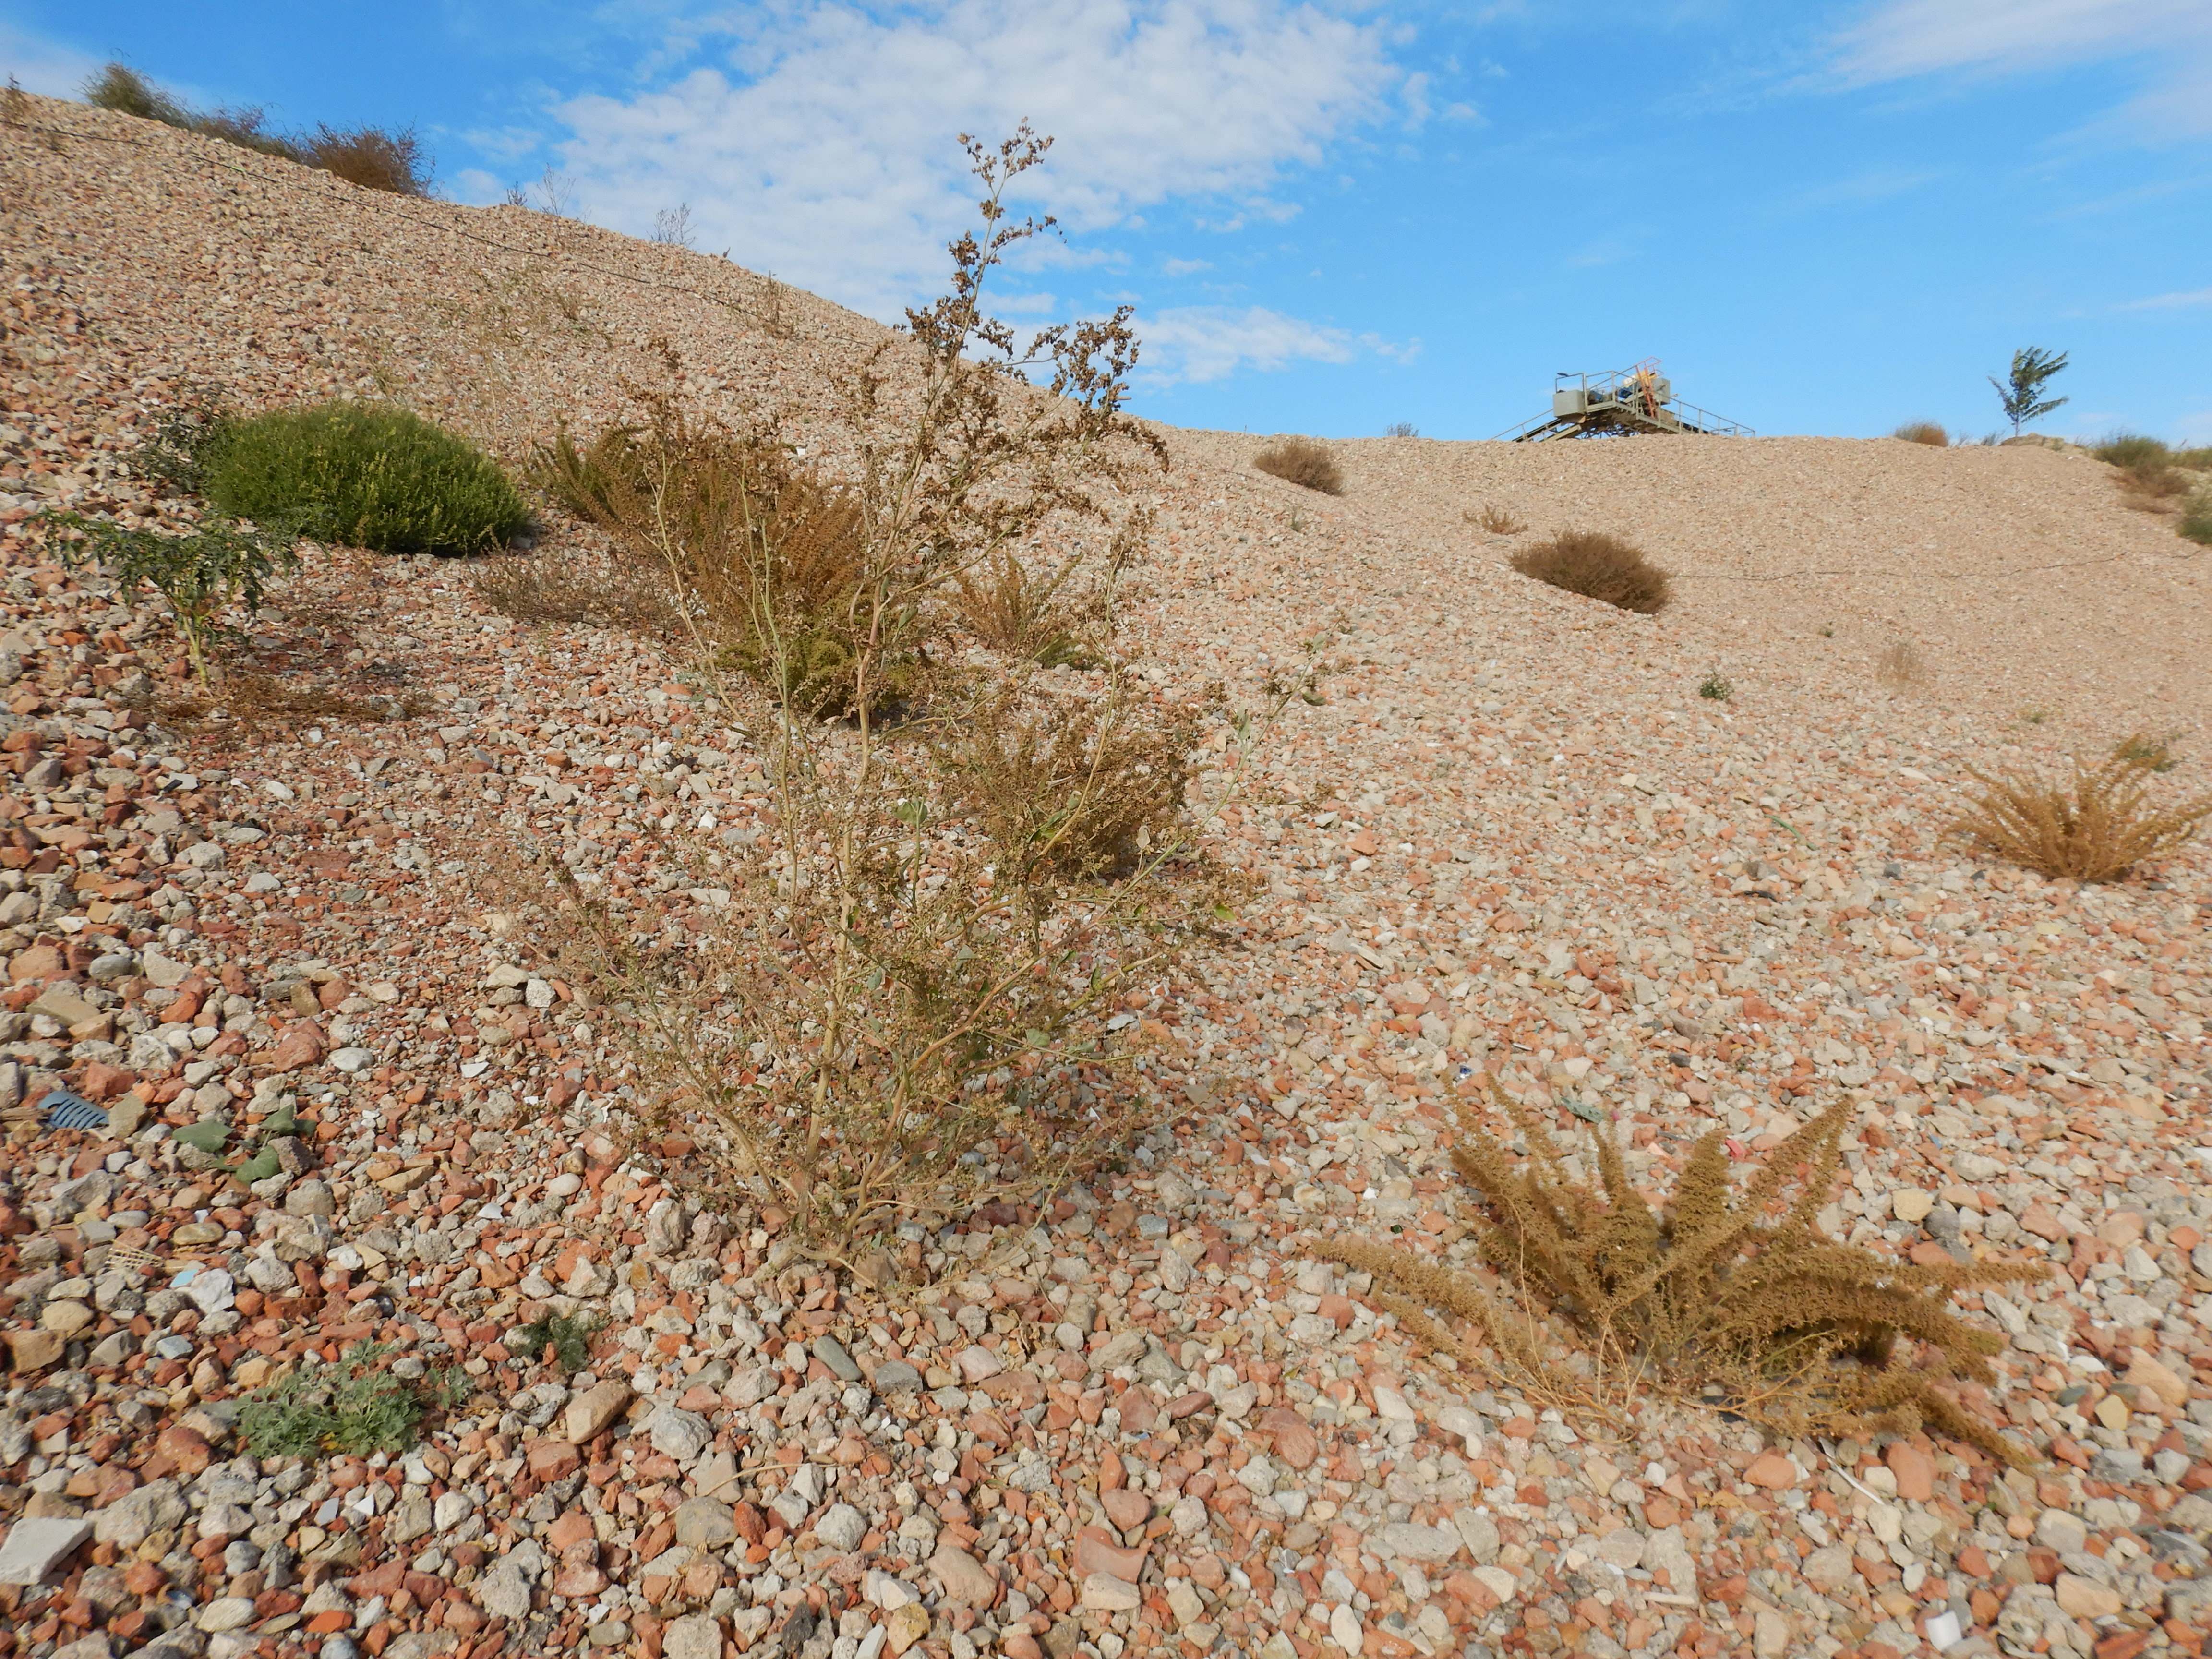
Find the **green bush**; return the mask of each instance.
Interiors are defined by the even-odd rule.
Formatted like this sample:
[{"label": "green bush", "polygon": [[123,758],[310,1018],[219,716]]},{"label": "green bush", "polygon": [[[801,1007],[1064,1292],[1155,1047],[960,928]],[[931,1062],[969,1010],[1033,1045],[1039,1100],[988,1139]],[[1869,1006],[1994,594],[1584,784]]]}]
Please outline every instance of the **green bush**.
[{"label": "green bush", "polygon": [[288,519],[316,539],[396,552],[473,553],[502,544],[528,524],[528,508],[496,463],[464,440],[397,406],[332,402],[302,409],[276,410],[230,425],[204,459],[207,499],[225,513],[258,520]]},{"label": "green bush", "polygon": [[2175,459],[2168,445],[2161,441],[2142,434],[2120,433],[2111,435],[2095,447],[2093,452],[2098,459],[2130,471],[2162,469]]},{"label": "green bush", "polygon": [[2191,540],[2212,546],[2212,489],[2207,489],[2196,495],[2185,507],[2178,527],[2179,534]]}]

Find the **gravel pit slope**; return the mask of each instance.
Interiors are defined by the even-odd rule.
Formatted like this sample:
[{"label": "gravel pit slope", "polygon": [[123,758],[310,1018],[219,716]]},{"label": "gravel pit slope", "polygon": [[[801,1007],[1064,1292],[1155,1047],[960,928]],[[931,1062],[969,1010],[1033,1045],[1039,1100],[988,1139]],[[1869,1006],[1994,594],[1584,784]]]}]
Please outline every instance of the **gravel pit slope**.
[{"label": "gravel pit slope", "polygon": [[[1006,1655],[1817,1654],[2196,1652],[2212,1600],[2212,1194],[2206,1188],[2206,854],[2196,849],[2129,885],[2084,892],[1955,855],[1939,842],[1964,768],[2202,723],[2202,559],[2118,507],[2101,469],[2053,455],[1796,440],[1526,449],[1389,440],[1344,445],[1349,494],[1321,499],[1249,471],[1256,439],[1176,432],[1146,604],[1163,696],[1253,686],[1325,629],[1328,702],[1298,712],[1215,836],[1256,883],[1235,942],[1139,1012],[1160,1131],[1039,1212],[982,1214],[914,1244],[929,1287],[890,1296],[784,1256],[765,1217],[702,1209],[678,1148],[617,1145],[623,1062],[589,1011],[514,959],[470,881],[490,842],[534,840],[619,892],[657,884],[656,837],[706,811],[741,831],[760,816],[759,763],[691,702],[664,653],[620,633],[511,625],[449,563],[331,556],[287,586],[254,629],[258,662],[394,715],[185,722],[149,705],[176,653],[155,611],[41,562],[20,527],[41,506],[169,515],[119,464],[162,404],[203,380],[250,404],[349,390],[400,397],[518,459],[556,427],[607,419],[672,343],[707,399],[785,409],[796,437],[835,452],[826,381],[883,331],[732,266],[520,212],[395,202],[167,130],[33,98],[0,132],[0,554],[4,556],[0,1146],[0,1597],[15,1652],[463,1656],[563,1652]],[[1653,1395],[1615,1421],[1559,1418],[1492,1377],[1429,1360],[1350,1277],[1295,1255],[1298,1237],[1348,1229],[1463,1261],[1468,1212],[1447,1163],[1452,1102],[1486,1070],[1567,1131],[1607,1115],[1638,1180],[1662,1187],[1716,1124],[1753,1158],[1838,1096],[1855,1111],[1832,1231],[1899,1255],[2049,1261],[2046,1284],[1965,1300],[2008,1344],[1984,1407],[2044,1461],[2014,1474],[1946,1442],[1767,1443],[1743,1423]],[[254,1459],[240,1443],[240,1401],[305,1357],[375,1339],[397,1376],[459,1364],[471,1387],[404,1458]],[[1705,585],[1660,620],[1618,615],[1517,579],[1463,507],[1620,531],[1678,569],[1789,579]],[[291,1105],[313,1127],[251,1186],[169,1131],[213,1116],[253,1134]],[[560,1376],[520,1333],[549,1311],[594,1323],[589,1371]],[[58,1080],[106,1103],[109,1133],[39,1130],[29,1109]],[[1919,645],[1929,684],[1881,686],[1871,659],[1900,636]],[[1996,578],[2077,554],[2093,568]]]}]

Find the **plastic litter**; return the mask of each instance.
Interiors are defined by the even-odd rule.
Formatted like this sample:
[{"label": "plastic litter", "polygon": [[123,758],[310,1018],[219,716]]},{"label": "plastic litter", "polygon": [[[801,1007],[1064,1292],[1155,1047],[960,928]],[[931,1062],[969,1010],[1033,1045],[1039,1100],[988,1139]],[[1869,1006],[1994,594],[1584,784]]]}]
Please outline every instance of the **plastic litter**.
[{"label": "plastic litter", "polygon": [[47,1093],[40,1104],[45,1127],[53,1129],[99,1129],[106,1127],[110,1120],[106,1109],[69,1090],[58,1088]]}]

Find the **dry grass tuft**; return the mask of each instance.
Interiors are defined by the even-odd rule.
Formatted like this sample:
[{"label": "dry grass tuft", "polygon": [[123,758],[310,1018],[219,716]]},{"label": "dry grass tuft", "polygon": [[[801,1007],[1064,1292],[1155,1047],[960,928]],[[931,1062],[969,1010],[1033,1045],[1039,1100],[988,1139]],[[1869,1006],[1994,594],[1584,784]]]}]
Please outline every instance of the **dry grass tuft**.
[{"label": "dry grass tuft", "polygon": [[1876,659],[1875,671],[1877,680],[1885,686],[1896,690],[1923,690],[1933,683],[1933,675],[1916,646],[1907,641],[1899,641],[1887,647]]},{"label": "dry grass tuft", "polygon": [[1329,447],[1316,440],[1294,436],[1261,451],[1253,461],[1256,469],[1304,488],[1333,495],[1343,495],[1345,484],[1342,472]]},{"label": "dry grass tuft", "polygon": [[954,809],[982,828],[1018,886],[1057,876],[1098,879],[1124,877],[1156,848],[1165,848],[1179,832],[1186,790],[1194,774],[1205,704],[1168,708],[1130,700],[1018,694],[996,687],[944,724],[935,744],[942,774],[955,782]]},{"label": "dry grass tuft", "polygon": [[558,562],[542,554],[510,554],[486,558],[469,579],[478,601],[488,608],[531,625],[596,625],[619,628],[648,637],[668,639],[680,635],[684,622],[674,597],[647,572],[617,568],[609,562],[569,553]]},{"label": "dry grass tuft", "polygon": [[[615,550],[616,574],[661,598],[690,639],[795,706],[822,715],[854,712],[865,635],[880,625],[864,590],[865,556],[860,507],[855,492],[800,467],[771,431],[735,432],[697,416],[665,392],[641,392],[642,422],[609,428],[584,447],[564,430],[538,453],[530,477],[565,508],[607,533]],[[871,708],[895,707],[911,690],[916,664],[911,651],[877,652],[869,665]]]},{"label": "dry grass tuft", "polygon": [[1667,1204],[1656,1207],[1636,1188],[1610,1136],[1592,1133],[1596,1184],[1571,1175],[1546,1127],[1501,1091],[1492,1092],[1528,1152],[1498,1140],[1471,1101],[1462,1100],[1454,1162],[1486,1206],[1474,1237],[1500,1289],[1372,1240],[1317,1240],[1310,1249],[1375,1275],[1380,1301],[1427,1343],[1464,1362],[1490,1358],[1552,1395],[1620,1399],[1646,1381],[1706,1392],[1779,1435],[1941,1432],[2015,1462],[2022,1455],[1943,1385],[1986,1382],[2003,1338],[1960,1322],[1947,1305],[1959,1290],[2043,1277],[2041,1265],[1917,1265],[1829,1240],[1814,1221],[1836,1187],[1848,1107],[1839,1102],[1795,1133],[1733,1194],[1724,1133],[1717,1128],[1697,1143]]},{"label": "dry grass tuft", "polygon": [[217,684],[156,699],[156,713],[164,720],[183,726],[215,719],[234,722],[258,732],[287,733],[297,728],[317,724],[372,725],[411,720],[428,712],[432,705],[417,693],[356,696],[329,684],[285,679],[272,674],[234,668],[222,675]]},{"label": "dry grass tuft", "polygon": [[1935,447],[1948,447],[1950,443],[1949,434],[1940,423],[1924,421],[1903,423],[1893,432],[1892,436],[1901,441]]},{"label": "dry grass tuft", "polygon": [[1014,552],[1005,549],[981,568],[958,575],[955,606],[962,626],[984,647],[1047,666],[1085,666],[1098,660],[1085,635],[1097,619],[1097,595],[1079,575],[1085,562],[1080,554],[1066,560],[1047,575],[1036,576]]},{"label": "dry grass tuft", "polygon": [[1662,568],[1650,562],[1640,550],[1603,532],[1565,531],[1515,555],[1510,563],[1515,570],[1559,588],[1641,614],[1658,614],[1670,603],[1671,576]]},{"label": "dry grass tuft", "polygon": [[1473,509],[1462,509],[1462,520],[1491,534],[1512,535],[1520,533],[1527,528],[1526,524],[1514,517],[1510,513],[1494,505],[1486,505],[1479,513]]},{"label": "dry grass tuft", "polygon": [[2137,735],[2120,744],[2106,761],[2094,767],[2075,761],[2070,781],[2054,781],[2027,770],[1993,775],[1970,772],[1981,791],[1953,826],[1953,835],[1984,854],[2035,870],[2048,878],[2101,883],[2120,879],[2139,864],[2172,852],[2195,837],[2212,815],[2212,795],[2157,808],[2151,800],[2150,778],[2172,764],[2166,742]]}]

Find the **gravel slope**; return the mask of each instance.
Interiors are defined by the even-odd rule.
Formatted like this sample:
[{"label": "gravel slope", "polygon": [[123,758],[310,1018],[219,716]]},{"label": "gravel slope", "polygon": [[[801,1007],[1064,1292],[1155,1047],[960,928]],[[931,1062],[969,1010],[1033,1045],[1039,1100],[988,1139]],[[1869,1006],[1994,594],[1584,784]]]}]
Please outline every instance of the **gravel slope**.
[{"label": "gravel slope", "polygon": [[[1387,441],[1346,445],[1350,493],[1319,499],[1248,469],[1255,438],[1175,432],[1144,616],[1167,695],[1254,685],[1323,633],[1329,701],[1291,720],[1224,817],[1217,850],[1258,878],[1241,942],[1139,1010],[1163,1124],[1122,1173],[917,1240],[931,1285],[894,1296],[790,1261],[763,1217],[704,1212],[668,1148],[620,1148],[605,1131],[629,1081],[586,1007],[516,957],[472,884],[497,841],[535,838],[621,895],[652,890],[656,834],[705,811],[740,829],[763,805],[757,766],[641,643],[595,629],[521,629],[480,607],[463,571],[412,561],[324,560],[263,615],[253,648],[272,670],[418,704],[404,719],[184,724],[149,709],[174,655],[158,617],[41,562],[19,526],[44,504],[143,515],[157,506],[117,465],[161,404],[203,379],[250,403],[351,388],[404,397],[517,457],[563,418],[589,427],[674,343],[705,399],[777,404],[833,453],[827,380],[882,331],[732,267],[526,214],[390,202],[162,130],[33,99],[31,125],[1,129],[0,512],[7,563],[0,919],[8,965],[0,1288],[11,1366],[0,1431],[0,1651],[496,1655],[606,1648],[704,1659],[733,1650],[827,1655],[1634,1653],[2197,1652],[2212,1603],[2212,1245],[2205,1131],[2206,854],[2086,893],[1957,856],[1939,844],[1963,769],[2149,729],[2202,732],[2203,557],[2120,505],[2103,468],[2052,453],[1790,440],[1522,448]],[[1446,1164],[1453,1102],[1487,1072],[1567,1130],[1601,1107],[1655,1185],[1717,1123],[1751,1158],[1839,1095],[1855,1104],[1835,1233],[1899,1254],[2051,1262],[2046,1285],[1961,1301],[2008,1342],[1988,1406],[2042,1462],[2012,1474],[1948,1442],[1768,1443],[1741,1423],[1655,1396],[1616,1425],[1557,1413],[1423,1355],[1349,1278],[1294,1254],[1312,1232],[1385,1231],[1456,1261],[1468,1214]],[[239,1400],[301,1356],[377,1339],[398,1372],[462,1365],[471,1389],[405,1458],[252,1459],[236,1432]],[[1663,620],[1624,617],[1518,580],[1463,507],[1626,532],[1692,580]],[[562,1377],[515,1334],[548,1310],[599,1321],[587,1373]],[[34,1108],[58,1079],[107,1103],[107,1133],[40,1129]],[[1918,643],[1933,684],[1886,690],[1870,660],[1897,637]],[[255,1136],[279,1166],[248,1188],[227,1173]],[[220,1115],[234,1139],[211,1155],[170,1133]]]}]

